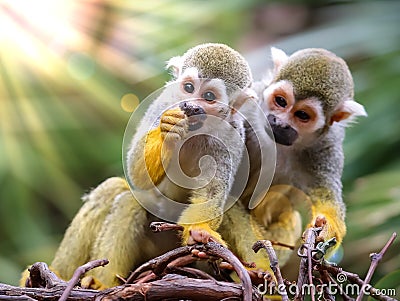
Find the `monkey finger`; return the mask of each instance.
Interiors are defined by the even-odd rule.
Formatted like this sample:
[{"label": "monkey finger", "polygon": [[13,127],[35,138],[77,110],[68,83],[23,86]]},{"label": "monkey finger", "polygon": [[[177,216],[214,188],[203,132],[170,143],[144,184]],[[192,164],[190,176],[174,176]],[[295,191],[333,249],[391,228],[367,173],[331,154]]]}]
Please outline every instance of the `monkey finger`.
[{"label": "monkey finger", "polygon": [[270,273],[261,269],[255,269],[253,270],[248,270],[248,273],[253,284],[256,285],[272,282],[274,279]]},{"label": "monkey finger", "polygon": [[188,242],[188,244],[190,244],[189,242],[200,243],[204,243],[204,244],[209,242],[211,238],[211,236],[207,231],[203,230],[192,230],[194,229],[190,230],[190,236]]},{"label": "monkey finger", "polygon": [[322,229],[318,236],[316,237],[316,241],[319,242],[323,242],[331,237],[327,237],[329,236],[328,228],[327,224],[326,224],[322,226]]},{"label": "monkey finger", "polygon": [[223,261],[219,264],[219,268],[222,269],[227,269],[232,271],[234,270],[233,266],[230,263]]},{"label": "monkey finger", "polygon": [[200,251],[197,249],[193,249],[191,253],[193,253],[191,254],[201,259],[207,259],[211,258],[205,253],[206,252]]},{"label": "monkey finger", "polygon": [[178,132],[183,130],[182,126],[178,124],[162,123],[160,123],[160,128],[162,132],[171,132],[178,133]]},{"label": "monkey finger", "polygon": [[183,119],[186,117],[185,113],[179,108],[174,108],[176,109],[171,109],[166,111],[162,114],[161,119],[170,117],[174,118]]},{"label": "monkey finger", "polygon": [[163,124],[163,123],[166,124],[176,125],[177,124],[183,124],[186,119],[185,115],[184,115],[181,117],[171,116],[167,116],[163,115],[160,120],[160,123]]},{"label": "monkey finger", "polygon": [[226,243],[225,243],[217,232],[214,231],[213,230],[211,234],[209,231],[199,228],[201,229],[190,229],[189,234],[189,236],[187,240],[187,244],[190,245],[198,243],[202,243],[205,244],[209,242],[215,242],[221,244],[226,247]]},{"label": "monkey finger", "polygon": [[315,219],[314,226],[317,227],[323,227],[327,222],[326,217],[322,215],[318,215]]},{"label": "monkey finger", "polygon": [[330,238],[329,235],[327,220],[325,216],[323,215],[317,215],[314,220],[314,227],[315,227],[321,228],[321,230],[316,238],[317,243],[318,242],[322,242],[326,239]]},{"label": "monkey finger", "polygon": [[81,279],[81,287],[84,288],[89,289],[102,290],[106,288],[99,280],[92,276],[86,276]]},{"label": "monkey finger", "polygon": [[183,138],[186,132],[185,128],[179,125],[175,125],[167,124],[162,123],[160,126],[161,130],[161,134],[164,136],[169,134],[174,135],[174,134],[178,136],[172,136],[168,138],[177,138],[175,139]]}]

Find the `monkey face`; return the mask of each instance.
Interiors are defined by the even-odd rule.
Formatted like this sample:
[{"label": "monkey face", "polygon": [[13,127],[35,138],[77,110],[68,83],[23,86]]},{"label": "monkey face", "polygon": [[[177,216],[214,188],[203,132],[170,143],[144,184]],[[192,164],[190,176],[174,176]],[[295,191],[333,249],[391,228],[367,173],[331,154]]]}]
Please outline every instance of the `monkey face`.
[{"label": "monkey face", "polygon": [[231,110],[229,106],[229,99],[226,90],[226,85],[221,79],[207,79],[199,77],[198,73],[196,68],[188,68],[184,73],[179,81],[180,87],[180,99],[184,101],[178,105],[188,118],[189,130],[196,130],[203,126],[203,124],[207,117],[208,114],[219,118],[224,119],[228,116]]},{"label": "monkey face", "polygon": [[319,130],[324,127],[326,118],[325,118],[321,104],[317,97],[310,97],[303,99],[296,98],[293,85],[287,81],[282,81],[274,83],[265,90],[263,94],[263,100],[262,107],[272,128],[276,143],[288,146],[296,144],[304,146],[314,141],[319,134]]}]

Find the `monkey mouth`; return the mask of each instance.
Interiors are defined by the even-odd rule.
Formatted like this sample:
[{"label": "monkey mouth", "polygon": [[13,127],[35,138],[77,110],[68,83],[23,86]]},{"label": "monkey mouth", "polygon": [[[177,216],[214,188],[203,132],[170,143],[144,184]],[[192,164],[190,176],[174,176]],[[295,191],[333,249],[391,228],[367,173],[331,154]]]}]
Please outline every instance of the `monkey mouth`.
[{"label": "monkey mouth", "polygon": [[293,145],[298,136],[297,132],[293,130],[288,130],[279,128],[277,129],[273,129],[273,134],[275,142],[282,145],[289,146]]}]

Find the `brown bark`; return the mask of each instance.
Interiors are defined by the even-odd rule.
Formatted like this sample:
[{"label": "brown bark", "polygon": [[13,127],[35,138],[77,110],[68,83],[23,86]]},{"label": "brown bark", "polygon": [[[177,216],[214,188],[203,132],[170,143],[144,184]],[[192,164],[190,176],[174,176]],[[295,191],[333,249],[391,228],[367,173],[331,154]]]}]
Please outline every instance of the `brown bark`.
[{"label": "brown bark", "polygon": [[[183,276],[173,275],[149,283],[131,284],[115,287],[103,291],[75,288],[70,292],[67,300],[81,301],[98,300],[126,300],[137,301],[142,300],[153,301],[158,301],[163,299],[174,300],[178,300],[209,301],[225,299],[234,300],[242,300],[243,296],[243,291],[241,285],[237,284],[212,280],[196,279],[188,278]],[[51,288],[23,288],[0,284],[0,299],[9,300],[58,300],[63,293],[66,287],[65,285],[56,286]],[[254,292],[251,300],[261,300]]]}]

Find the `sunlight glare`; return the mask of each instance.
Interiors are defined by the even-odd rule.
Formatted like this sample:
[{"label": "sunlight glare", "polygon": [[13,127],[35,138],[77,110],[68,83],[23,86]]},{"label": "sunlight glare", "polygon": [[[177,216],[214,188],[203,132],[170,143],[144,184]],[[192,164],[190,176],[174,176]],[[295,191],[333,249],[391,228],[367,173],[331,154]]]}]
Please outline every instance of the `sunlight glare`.
[{"label": "sunlight glare", "polygon": [[79,34],[73,26],[74,1],[59,0],[55,1],[47,0],[36,1],[12,0],[3,0],[0,6],[0,28],[2,29],[0,33],[0,42],[8,47],[6,48],[16,47],[31,59],[43,59],[39,55],[39,44],[59,44],[70,45],[76,43]]}]

